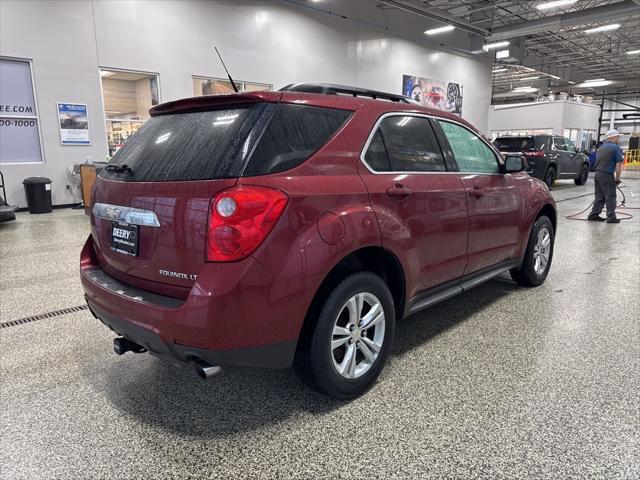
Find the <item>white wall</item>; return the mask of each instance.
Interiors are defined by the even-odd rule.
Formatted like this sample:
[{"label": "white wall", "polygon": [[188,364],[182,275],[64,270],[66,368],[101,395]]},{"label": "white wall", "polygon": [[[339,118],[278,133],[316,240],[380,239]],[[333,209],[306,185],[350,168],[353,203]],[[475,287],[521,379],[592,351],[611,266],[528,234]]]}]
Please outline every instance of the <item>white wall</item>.
[{"label": "white wall", "polygon": [[[33,58],[35,83],[40,114],[45,164],[36,166],[3,165],[9,202],[21,206],[26,204],[21,182],[27,176],[40,175],[53,178],[53,204],[71,203],[75,199],[64,189],[67,182],[64,171],[69,162],[82,162],[88,154],[95,160],[104,158],[107,152],[98,66],[159,73],[161,102],[193,95],[192,75],[224,77],[225,73],[213,51],[213,45],[218,46],[235,78],[272,84],[277,89],[289,83],[308,81],[339,83],[400,93],[403,73],[462,83],[464,90],[463,116],[483,131],[487,131],[487,114],[491,93],[490,59],[457,54],[450,49],[439,46],[419,32],[433,24],[396,10],[380,10],[371,0],[357,0],[308,3],[359,20],[354,21],[282,1],[163,1],[137,0],[88,1],[1,0],[0,5],[0,55]],[[59,146],[55,101],[88,103],[93,145],[89,147]],[[467,35],[456,32],[450,43],[462,48],[468,40]]]},{"label": "white wall", "polygon": [[488,132],[502,130],[553,129],[554,134],[562,135],[565,128],[597,130],[600,107],[595,105],[582,104],[566,101],[558,101],[556,102],[545,102],[525,104],[493,106],[489,108],[488,123]]},{"label": "white wall", "polygon": [[[107,146],[95,47],[90,3],[73,1],[28,1],[20,2],[2,0],[0,4],[0,55],[33,59],[33,71],[45,163],[41,165],[0,165],[5,178],[8,201],[12,205],[26,206],[22,179],[32,176],[46,176],[53,180],[53,204],[73,203],[74,199],[65,189],[66,184],[65,169],[69,162],[84,162],[88,154],[95,159],[105,158]],[[57,101],[87,103],[92,146],[60,146],[56,106]]]}]

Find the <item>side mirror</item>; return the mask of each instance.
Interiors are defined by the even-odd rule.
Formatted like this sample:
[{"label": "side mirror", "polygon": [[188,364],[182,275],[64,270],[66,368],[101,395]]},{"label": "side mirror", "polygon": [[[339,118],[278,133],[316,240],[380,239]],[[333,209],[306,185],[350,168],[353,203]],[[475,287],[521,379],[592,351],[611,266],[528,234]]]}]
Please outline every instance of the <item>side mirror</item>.
[{"label": "side mirror", "polygon": [[526,161],[524,157],[520,155],[507,155],[505,158],[505,168],[504,166],[505,173],[513,173],[523,171],[526,167]]}]

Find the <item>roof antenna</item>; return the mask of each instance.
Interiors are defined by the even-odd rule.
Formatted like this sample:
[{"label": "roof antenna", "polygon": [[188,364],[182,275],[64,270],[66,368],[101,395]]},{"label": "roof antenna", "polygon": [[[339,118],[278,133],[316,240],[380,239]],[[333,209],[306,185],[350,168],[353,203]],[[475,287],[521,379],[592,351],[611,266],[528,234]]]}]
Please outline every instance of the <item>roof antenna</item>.
[{"label": "roof antenna", "polygon": [[225,64],[217,48],[218,47],[213,46],[227,74],[229,80],[233,88],[236,93],[239,92],[239,91],[234,81],[229,73]]}]

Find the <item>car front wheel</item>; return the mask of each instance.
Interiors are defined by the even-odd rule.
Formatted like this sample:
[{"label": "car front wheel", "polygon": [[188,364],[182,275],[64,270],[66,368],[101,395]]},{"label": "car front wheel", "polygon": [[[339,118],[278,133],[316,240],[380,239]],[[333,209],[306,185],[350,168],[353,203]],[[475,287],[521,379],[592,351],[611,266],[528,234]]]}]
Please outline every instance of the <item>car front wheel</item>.
[{"label": "car front wheel", "polygon": [[542,284],[545,280],[547,276],[552,262],[554,247],[554,231],[552,222],[548,217],[543,215],[538,218],[534,224],[530,234],[526,251],[521,266],[510,271],[511,276],[514,281],[522,285],[531,286],[536,286]]},{"label": "car front wheel", "polygon": [[577,185],[584,185],[587,181],[589,173],[589,166],[585,164],[582,167],[580,174],[575,180],[574,178],[574,183]]},{"label": "car front wheel", "polygon": [[301,339],[295,361],[295,368],[304,383],[316,390],[336,399],[348,399],[361,395],[374,383],[381,371],[391,348],[395,327],[395,310],[392,296],[387,286],[379,276],[369,272],[361,272],[349,276],[337,285],[326,299],[312,328],[307,328]]},{"label": "car front wheel", "polygon": [[551,189],[556,180],[557,172],[556,174],[556,169],[553,167],[549,167],[546,172],[545,174],[544,181],[549,189]]}]

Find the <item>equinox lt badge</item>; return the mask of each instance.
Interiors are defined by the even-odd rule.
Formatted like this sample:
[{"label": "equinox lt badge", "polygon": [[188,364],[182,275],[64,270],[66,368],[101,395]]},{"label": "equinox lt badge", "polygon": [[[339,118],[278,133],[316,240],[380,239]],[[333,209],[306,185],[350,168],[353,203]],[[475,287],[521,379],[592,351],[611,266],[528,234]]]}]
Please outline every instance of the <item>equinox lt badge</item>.
[{"label": "equinox lt badge", "polygon": [[163,276],[172,277],[187,280],[196,280],[198,276],[197,274],[189,274],[180,272],[176,272],[160,269],[159,274]]}]

